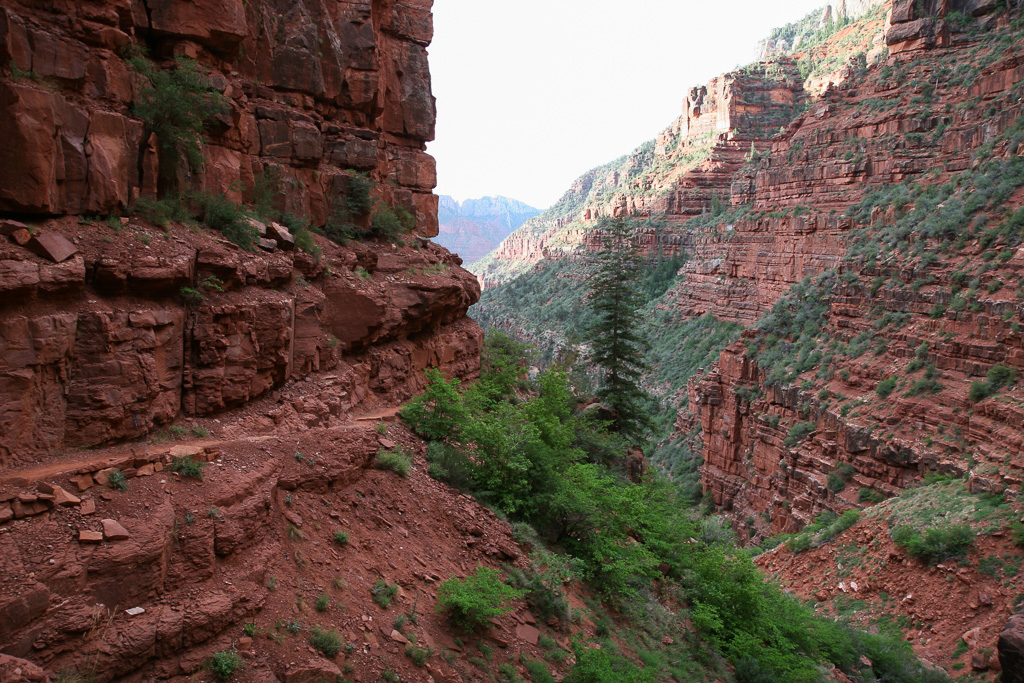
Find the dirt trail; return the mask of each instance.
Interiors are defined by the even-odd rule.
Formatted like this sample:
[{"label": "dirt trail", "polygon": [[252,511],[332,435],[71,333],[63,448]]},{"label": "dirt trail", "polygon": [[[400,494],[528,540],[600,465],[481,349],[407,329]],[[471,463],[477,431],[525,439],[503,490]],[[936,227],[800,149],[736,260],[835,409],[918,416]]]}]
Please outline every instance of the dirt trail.
[{"label": "dirt trail", "polygon": [[[175,440],[155,443],[146,443],[142,442],[116,445],[94,451],[81,451],[89,456],[66,460],[57,460],[0,474],[0,485],[25,485],[25,483],[54,478],[76,472],[81,469],[94,470],[104,465],[111,466],[128,457],[156,451],[167,451],[175,447],[197,447],[201,448],[218,447],[226,443],[235,443],[239,441],[248,441],[254,443],[281,438],[281,434],[269,434],[234,438],[212,438]],[[362,413],[349,415],[350,422],[364,423],[394,421],[403,405]],[[346,425],[339,425],[333,429],[344,429]]]}]

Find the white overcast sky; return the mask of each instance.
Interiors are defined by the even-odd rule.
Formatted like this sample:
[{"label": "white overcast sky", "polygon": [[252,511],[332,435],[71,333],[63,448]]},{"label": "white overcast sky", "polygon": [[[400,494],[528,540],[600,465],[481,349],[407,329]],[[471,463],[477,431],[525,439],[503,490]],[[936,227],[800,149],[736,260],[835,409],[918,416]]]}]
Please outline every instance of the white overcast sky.
[{"label": "white overcast sky", "polygon": [[434,0],[435,35],[428,54],[438,113],[436,139],[427,149],[438,161],[438,194],[450,194],[460,200],[502,194],[543,209],[554,203],[580,173],[625,154],[654,136],[680,114],[685,91],[756,57],[756,45],[772,28],[800,18],[826,0],[710,0]]}]

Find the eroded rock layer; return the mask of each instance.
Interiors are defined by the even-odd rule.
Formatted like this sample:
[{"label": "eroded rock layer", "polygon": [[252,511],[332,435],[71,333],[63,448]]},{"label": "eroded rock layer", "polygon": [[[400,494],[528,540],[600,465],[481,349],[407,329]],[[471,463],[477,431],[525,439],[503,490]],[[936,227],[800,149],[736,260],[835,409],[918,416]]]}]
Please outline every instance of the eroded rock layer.
[{"label": "eroded rock layer", "polygon": [[[482,332],[464,313],[480,294],[474,277],[459,267],[460,260],[438,246],[352,245],[344,249],[323,240],[324,254],[319,261],[299,251],[245,252],[228,243],[182,230],[164,234],[132,219],[117,229],[95,224],[81,235],[78,221],[71,218],[48,222],[41,230],[66,232],[82,252],[61,264],[53,264],[15,245],[0,246],[0,291],[6,292],[0,310],[0,394],[5,398],[0,415],[0,465],[25,464],[44,452],[138,437],[183,415],[202,417],[240,406],[285,384],[328,371],[336,376],[337,392],[330,399],[328,413],[338,418],[358,406],[396,405],[423,388],[423,368],[439,367],[454,376],[473,377],[478,370]],[[327,422],[302,418],[310,426]]]},{"label": "eroded rock layer", "polygon": [[[717,368],[690,383],[690,409],[701,422],[704,439],[704,485],[716,504],[749,521],[752,536],[799,529],[825,510],[840,513],[897,493],[931,471],[966,477],[973,492],[1020,491],[1024,461],[1020,432],[1024,416],[1017,387],[989,401],[970,387],[998,365],[1012,375],[1024,368],[1020,325],[1024,318],[1019,289],[1024,253],[995,237],[1024,200],[1014,174],[1020,153],[1021,89],[1024,76],[1021,35],[1003,15],[979,7],[980,24],[996,34],[950,30],[947,41],[906,44],[887,34],[895,56],[842,88],[830,91],[778,138],[746,188],[733,186],[737,217],[700,234],[683,282],[670,294],[670,305],[686,316],[707,313],[774,331],[781,318],[764,318],[783,294],[803,278],[833,271],[835,279],[804,296],[821,297],[823,334],[816,339],[819,362],[786,374],[801,362],[796,356],[758,365],[753,354],[763,338],[752,332],[724,352]],[[942,230],[901,220],[919,203],[928,207],[928,192],[949,192],[920,218],[944,221]],[[907,199],[878,200],[900,184],[908,188]],[[942,6],[928,21],[942,25],[945,13],[965,8]],[[997,183],[1005,183],[997,204],[984,205]],[[990,218],[994,227],[987,237],[977,228]],[[1005,173],[983,164],[994,159],[1004,164]],[[798,315],[804,302],[797,298],[789,309]],[[907,3],[895,4],[893,25]]]},{"label": "eroded rock layer", "polygon": [[157,186],[158,146],[134,111],[140,86],[123,56],[145,49],[159,65],[177,56],[197,59],[201,74],[225,97],[229,107],[209,128],[198,185],[240,201],[270,167],[277,170],[281,182],[302,192],[289,192],[286,209],[323,224],[344,184],[343,170],[363,171],[384,184],[386,199],[414,213],[421,234],[436,235],[435,161],[425,153],[424,142],[433,139],[435,112],[425,49],[432,37],[431,0],[372,1],[294,0],[198,2],[194,3],[95,0],[84,2],[6,2],[0,11],[0,129],[6,131],[0,144],[0,210],[28,214],[118,214],[135,195],[153,195]]}]

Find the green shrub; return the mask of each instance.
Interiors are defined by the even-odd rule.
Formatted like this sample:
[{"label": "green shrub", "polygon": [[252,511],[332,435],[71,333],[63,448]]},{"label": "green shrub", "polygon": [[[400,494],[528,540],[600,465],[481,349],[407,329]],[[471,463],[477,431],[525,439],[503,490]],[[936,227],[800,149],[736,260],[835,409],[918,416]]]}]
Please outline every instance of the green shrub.
[{"label": "green shrub", "polygon": [[531,680],[535,683],[555,683],[555,680],[550,673],[548,669],[547,664],[540,660],[525,659],[524,665]]},{"label": "green shrub", "polygon": [[214,653],[208,662],[208,666],[215,677],[222,681],[229,680],[236,671],[243,667],[244,661],[239,654],[233,651],[224,650]]},{"label": "green shrub", "polygon": [[343,530],[339,530],[334,533],[333,538],[336,543],[343,546],[347,544],[349,539],[349,533]]},{"label": "green shrub", "polygon": [[412,461],[411,456],[404,451],[401,447],[389,450],[383,450],[377,453],[375,463],[375,467],[379,469],[388,470],[392,471],[404,478],[408,477],[412,467]]},{"label": "green shrub", "polygon": [[125,61],[139,77],[140,87],[133,111],[157,137],[160,151],[158,175],[162,191],[176,187],[180,162],[183,158],[194,172],[202,166],[202,133],[205,125],[215,117],[228,109],[228,99],[215,91],[201,73],[198,63],[189,58],[178,56],[171,70],[159,70],[152,61],[138,54]]},{"label": "green shrub", "polygon": [[327,610],[330,605],[330,601],[329,597],[326,593],[322,593],[316,600],[314,604],[315,609],[319,612],[323,612]]},{"label": "green shrub", "polygon": [[856,472],[854,466],[848,463],[841,463],[839,467],[828,475],[827,487],[834,493],[838,493],[845,489],[849,481]]},{"label": "green shrub", "polygon": [[413,643],[411,643],[406,646],[405,652],[417,667],[424,667],[430,656],[434,653],[434,649],[430,647],[421,647]]},{"label": "green shrub", "polygon": [[208,464],[204,462],[194,460],[191,455],[181,456],[182,457],[174,456],[172,462],[168,465],[167,469],[172,472],[176,472],[182,476],[196,479],[200,481],[204,480],[202,469]]},{"label": "green shrub", "polygon": [[1024,547],[1024,523],[1019,521],[1011,524],[1010,531],[1011,537],[1018,546]]},{"label": "green shrub", "polygon": [[927,529],[924,533],[910,526],[902,525],[895,528],[892,533],[893,540],[907,551],[909,555],[929,564],[935,564],[947,559],[964,557],[972,544],[975,534],[969,525],[963,524],[957,525],[946,524]]},{"label": "green shrub", "polygon": [[789,430],[787,438],[783,441],[785,446],[790,447],[797,445],[801,442],[811,433],[815,431],[816,427],[816,423],[812,422],[800,422],[795,425]]},{"label": "green shrub", "polygon": [[460,383],[457,378],[447,379],[435,368],[428,368],[425,373],[427,384],[425,391],[405,405],[400,412],[401,417],[422,437],[432,440],[440,440],[455,436],[460,425],[466,420],[468,413],[459,390]]},{"label": "green shrub", "polygon": [[329,658],[333,658],[340,650],[343,644],[341,639],[338,633],[332,630],[322,630],[315,626],[309,638],[309,644],[315,649]]},{"label": "green shrub", "polygon": [[322,251],[320,247],[316,245],[315,241],[312,234],[308,229],[297,229],[293,234],[296,248],[313,256],[318,261],[322,255]]},{"label": "green shrub", "polygon": [[375,583],[371,590],[372,598],[374,602],[384,609],[387,609],[395,596],[398,592],[398,585],[389,584],[382,579]]},{"label": "green shrub", "polygon": [[875,392],[881,398],[887,398],[895,389],[898,381],[893,377],[889,377],[879,383],[876,387]]},{"label": "green shrub", "polygon": [[225,238],[245,250],[252,250],[259,238],[259,230],[251,224],[247,212],[240,206],[229,200],[226,196],[205,192],[192,194],[191,198],[199,208],[199,217],[208,227],[224,234]]},{"label": "green shrub", "polygon": [[108,482],[110,486],[118,490],[123,491],[128,490],[128,484],[126,476],[119,468],[116,468],[109,473]]},{"label": "green shrub", "polygon": [[392,240],[405,232],[412,230],[415,226],[415,220],[411,213],[401,206],[391,207],[382,203],[377,206],[372,215],[370,225],[371,234],[376,237]]},{"label": "green shrub", "polygon": [[968,394],[969,400],[973,402],[979,402],[993,395],[1003,388],[1016,382],[1016,372],[1013,368],[1000,364],[995,364],[988,371],[984,382],[975,381],[971,383]]},{"label": "green shrub", "polygon": [[969,400],[973,403],[979,402],[987,398],[991,395],[988,385],[986,383],[979,381],[975,381],[970,384],[968,395]]},{"label": "green shrub", "polygon": [[179,196],[169,196],[158,199],[154,199],[141,196],[134,200],[129,208],[129,215],[138,215],[154,225],[162,228],[167,226],[169,222],[174,221],[179,223],[191,219],[190,215]]},{"label": "green shrub", "polygon": [[453,576],[439,585],[436,611],[447,613],[454,623],[470,630],[484,626],[489,619],[498,617],[512,610],[510,602],[525,595],[526,591],[513,588],[502,581],[500,575],[496,570],[479,565],[474,572],[464,579],[459,579]]},{"label": "green shrub", "polygon": [[858,502],[875,504],[884,501],[886,498],[885,494],[872,488],[862,487],[858,491]]}]

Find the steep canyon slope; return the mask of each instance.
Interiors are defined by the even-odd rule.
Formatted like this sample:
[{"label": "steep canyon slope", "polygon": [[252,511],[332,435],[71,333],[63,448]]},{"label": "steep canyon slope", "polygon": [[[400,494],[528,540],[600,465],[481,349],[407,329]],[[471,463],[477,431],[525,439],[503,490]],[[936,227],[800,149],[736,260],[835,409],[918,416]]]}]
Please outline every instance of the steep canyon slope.
[{"label": "steep canyon slope", "polygon": [[[982,500],[1001,500],[999,523],[986,526],[972,515],[907,517],[923,529],[966,523],[973,532],[1002,534],[1020,516],[1022,399],[1015,379],[1024,366],[1021,343],[1022,142],[1023,26],[1017,4],[1000,8],[995,2],[898,2],[833,34],[818,46],[724,76],[724,103],[762,101],[763,112],[807,102],[762,139],[739,119],[714,136],[704,158],[692,165],[688,156],[666,162],[680,180],[643,186],[645,149],[585,175],[556,207],[508,238],[491,258],[477,264],[485,286],[478,315],[482,322],[522,334],[548,351],[548,358],[573,363],[586,349],[578,346],[588,255],[600,243],[597,216],[620,215],[631,219],[652,266],[647,286],[653,366],[648,386],[661,396],[665,416],[675,418],[675,434],[652,455],[665,470],[692,479],[699,451],[701,483],[709,505],[730,515],[740,539],[753,543],[821,521],[803,541],[820,546],[841,530],[829,521],[889,499],[889,524],[858,527],[838,538],[856,548],[895,530],[910,490],[939,476],[962,482],[965,510],[986,510]],[[774,552],[764,565],[813,587],[800,593],[843,615],[852,599],[919,624],[914,647],[945,666],[989,670],[999,631],[1020,598],[1011,568],[986,585],[993,561],[1020,566],[1020,547],[984,539],[961,562],[956,594],[978,610],[954,614],[891,603],[869,571],[858,570],[861,594],[845,579],[857,557],[837,559],[840,579],[823,577],[810,562],[792,577],[782,568],[800,565]],[[818,89],[807,67],[858,31],[865,37],[853,51],[842,78]],[[903,572],[934,572],[897,546],[880,563],[899,561]],[[685,120],[703,111],[695,90],[687,99]],[[732,139],[744,140],[730,162],[726,152]],[[680,140],[683,149],[702,143],[699,134]],[[957,643],[973,626],[978,628],[962,650]],[[808,78],[781,78],[799,69]],[[652,147],[654,160],[668,148]]]}]

